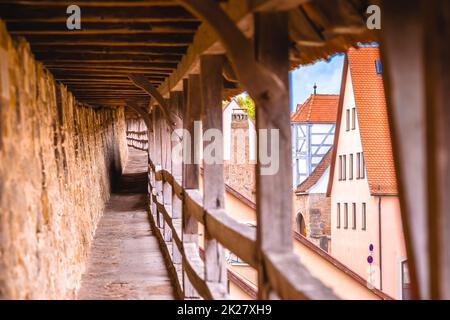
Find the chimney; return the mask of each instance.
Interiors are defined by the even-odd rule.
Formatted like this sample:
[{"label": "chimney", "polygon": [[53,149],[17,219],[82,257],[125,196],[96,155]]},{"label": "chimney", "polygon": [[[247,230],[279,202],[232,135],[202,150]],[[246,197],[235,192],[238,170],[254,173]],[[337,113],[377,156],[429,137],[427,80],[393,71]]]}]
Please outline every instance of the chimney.
[{"label": "chimney", "polygon": [[232,164],[245,164],[249,162],[249,131],[248,114],[242,109],[234,109],[232,114],[231,125],[231,153],[230,158]]}]

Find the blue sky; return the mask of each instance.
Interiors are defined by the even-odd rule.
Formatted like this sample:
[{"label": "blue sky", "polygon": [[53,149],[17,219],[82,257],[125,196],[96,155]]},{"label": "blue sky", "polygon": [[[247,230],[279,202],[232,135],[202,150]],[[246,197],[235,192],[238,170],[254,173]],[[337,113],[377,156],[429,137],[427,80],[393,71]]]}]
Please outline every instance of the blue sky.
[{"label": "blue sky", "polygon": [[303,103],[313,92],[313,87],[315,82],[317,85],[317,93],[324,94],[339,94],[344,56],[343,54],[337,54],[329,58],[329,61],[321,60],[313,64],[302,66],[290,72],[291,80],[291,110],[295,110],[297,103]]}]

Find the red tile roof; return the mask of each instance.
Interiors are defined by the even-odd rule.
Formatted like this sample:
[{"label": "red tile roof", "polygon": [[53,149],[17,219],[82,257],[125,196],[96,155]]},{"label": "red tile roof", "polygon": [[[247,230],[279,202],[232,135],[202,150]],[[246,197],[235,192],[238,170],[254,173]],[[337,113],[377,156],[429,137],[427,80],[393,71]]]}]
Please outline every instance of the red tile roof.
[{"label": "red tile roof", "polygon": [[313,171],[297,188],[295,192],[298,193],[306,193],[310,188],[316,184],[323,175],[326,170],[329,166],[332,158],[332,149],[334,148],[330,148],[329,150],[322,159],[317,165]]},{"label": "red tile roof", "polygon": [[297,110],[291,114],[291,122],[312,122],[316,123],[325,122],[336,122],[337,111],[338,107],[339,97],[338,95],[320,94],[313,94],[302,104],[297,105]]},{"label": "red tile roof", "polygon": [[349,49],[348,56],[357,111],[362,143],[366,165],[367,176],[371,193],[376,194],[384,193],[394,194],[398,194],[389,125],[388,120],[386,100],[382,76],[376,73],[376,68],[375,61],[380,59],[379,47],[363,47],[358,49]]},{"label": "red tile roof", "polygon": [[[341,84],[341,95],[343,100],[343,90],[347,76],[347,67],[349,64],[353,88],[363,151],[366,164],[366,172],[371,194],[398,194],[397,184],[387,112],[387,107],[382,76],[376,72],[376,60],[380,60],[379,47],[362,47],[357,49],[351,48],[347,53],[344,68],[343,80]],[[336,132],[338,132],[342,118],[343,101],[340,101],[339,108],[339,117]],[[334,166],[336,162],[336,151],[333,155],[333,166]],[[338,146],[338,133],[335,136],[335,145]],[[330,181],[328,195],[331,191],[332,183]],[[332,167],[331,173],[335,172],[333,167]]]}]

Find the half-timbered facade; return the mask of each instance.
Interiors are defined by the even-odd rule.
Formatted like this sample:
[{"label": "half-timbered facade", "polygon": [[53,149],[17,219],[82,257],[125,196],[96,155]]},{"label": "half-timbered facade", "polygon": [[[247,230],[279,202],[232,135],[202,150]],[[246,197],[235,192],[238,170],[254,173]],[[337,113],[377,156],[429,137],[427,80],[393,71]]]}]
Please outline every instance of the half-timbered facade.
[{"label": "half-timbered facade", "polygon": [[302,104],[298,105],[296,110],[291,116],[293,159],[293,183],[294,189],[306,179],[313,171],[330,149],[333,143],[337,110],[339,95],[313,94]]}]

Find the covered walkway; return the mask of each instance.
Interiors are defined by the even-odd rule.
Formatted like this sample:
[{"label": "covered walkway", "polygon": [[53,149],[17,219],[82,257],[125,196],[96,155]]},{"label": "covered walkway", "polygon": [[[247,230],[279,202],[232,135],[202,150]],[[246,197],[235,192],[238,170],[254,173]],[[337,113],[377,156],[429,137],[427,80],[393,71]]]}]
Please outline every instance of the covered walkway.
[{"label": "covered walkway", "polygon": [[128,163],[115,191],[112,195],[97,228],[88,258],[87,270],[81,279],[81,287],[78,294],[78,299],[174,299],[174,291],[156,238],[151,229],[146,208],[147,198],[146,194],[147,184],[147,156],[145,152],[130,148]]},{"label": "covered walkway", "polygon": [[[5,0],[0,3],[0,299],[122,299],[169,298],[208,299],[229,298],[225,254],[227,249],[257,270],[259,299],[345,299],[312,273],[294,252],[292,237],[292,161],[288,73],[292,68],[322,59],[362,43],[379,42],[392,131],[393,146],[399,185],[413,298],[450,298],[450,252],[445,245],[450,242],[450,164],[448,94],[450,85],[448,56],[450,27],[449,0],[233,0],[39,1]],[[279,139],[277,170],[268,175],[263,162],[256,163],[256,229],[232,218],[226,211],[223,163],[204,163],[204,188],[199,190],[199,141],[185,139],[174,130],[183,128],[191,137],[210,128],[222,133],[222,100],[245,91],[255,100],[257,140],[266,141],[261,132],[277,132],[271,142]],[[367,19],[371,6],[382,10],[382,30]],[[173,161],[174,146],[188,155],[183,163]],[[143,126],[129,126],[129,113],[141,118]],[[212,141],[203,141],[203,154],[209,152]],[[80,28],[70,27],[77,18],[77,3]],[[127,143],[144,152],[127,149]],[[200,241],[205,249],[202,257],[199,252]],[[123,173],[117,185],[113,183]]]}]

